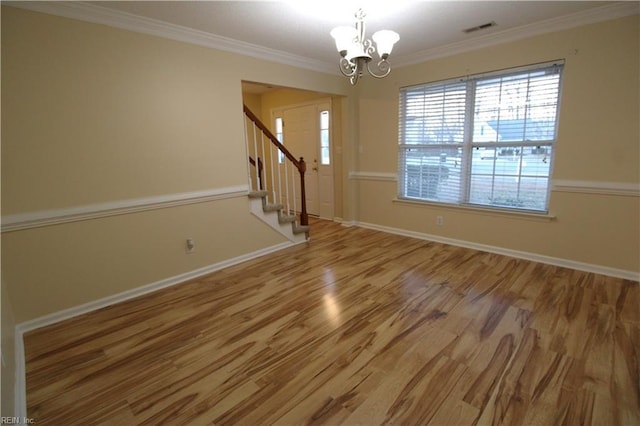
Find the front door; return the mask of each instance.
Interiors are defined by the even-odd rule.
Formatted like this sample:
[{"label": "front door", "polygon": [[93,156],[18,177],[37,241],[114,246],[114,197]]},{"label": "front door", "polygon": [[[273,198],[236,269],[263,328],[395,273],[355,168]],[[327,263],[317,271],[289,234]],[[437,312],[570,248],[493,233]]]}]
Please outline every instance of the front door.
[{"label": "front door", "polygon": [[[330,130],[329,126],[330,104],[326,101],[317,103],[286,108],[279,111],[274,111],[274,116],[280,116],[283,120],[283,143],[296,158],[303,157],[307,166],[305,177],[307,212],[311,215],[332,219],[334,215],[333,188],[333,167],[331,159]],[[296,205],[301,206],[298,190],[296,196]]]},{"label": "front door", "polygon": [[[307,212],[312,215],[319,216],[318,189],[317,144],[317,138],[315,129],[317,128],[315,116],[316,105],[310,105],[308,106],[299,107],[284,110],[283,118],[284,126],[284,143],[287,148],[296,158],[303,157],[307,165],[305,176],[305,180]],[[300,207],[299,192],[295,195],[297,199],[296,205]]]}]

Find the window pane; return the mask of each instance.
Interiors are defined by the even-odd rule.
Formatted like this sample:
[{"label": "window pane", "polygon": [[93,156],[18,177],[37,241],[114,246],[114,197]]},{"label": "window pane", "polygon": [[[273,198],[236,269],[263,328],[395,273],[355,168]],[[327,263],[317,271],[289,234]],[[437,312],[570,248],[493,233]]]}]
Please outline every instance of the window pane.
[{"label": "window pane", "polygon": [[327,147],[322,147],[321,150],[321,164],[326,165],[330,164],[330,157],[329,148]]},{"label": "window pane", "polygon": [[401,132],[401,143],[408,144],[438,144],[459,143],[463,142],[464,132],[464,119],[466,104],[466,83],[451,83],[432,87],[424,87],[417,90],[408,91],[404,95],[404,117]]},{"label": "window pane", "polygon": [[[284,144],[283,137],[283,121],[281,117],[277,117],[276,116],[275,121],[276,135],[275,133],[276,138],[280,143]],[[278,152],[278,162],[279,164],[283,164],[285,159],[284,154],[279,149]]]},{"label": "window pane", "polygon": [[542,140],[550,141],[555,139],[556,123],[556,109],[559,90],[559,74],[537,71],[527,73],[480,80],[476,83],[474,126],[473,138],[474,142],[505,142]]},{"label": "window pane", "polygon": [[551,146],[534,147],[508,146],[495,149],[474,149],[473,152],[469,199],[470,203],[476,204],[544,211],[546,207],[550,169]]},{"label": "window pane", "polygon": [[320,120],[321,120],[320,124],[320,128],[323,129],[328,129],[329,127],[329,112],[327,111],[321,111]]},{"label": "window pane", "polygon": [[328,130],[321,130],[321,147],[329,147],[329,134]]},{"label": "window pane", "polygon": [[531,177],[517,178],[506,176],[496,176],[493,178],[490,176],[473,176],[470,185],[471,192],[470,197],[470,203],[489,206],[529,210],[545,211],[546,207],[548,190],[548,178],[544,177],[536,178]]},{"label": "window pane", "polygon": [[401,192],[401,196],[412,198],[418,198],[436,201],[458,203],[460,191],[461,161],[458,153],[445,146],[441,147],[407,148],[401,152],[401,161],[402,167],[401,180],[404,184]]},{"label": "window pane", "polygon": [[329,130],[321,130],[321,165],[330,165],[329,137]]},{"label": "window pane", "polygon": [[322,165],[330,165],[330,144],[329,121],[329,111],[320,111],[320,141],[321,151],[320,160]]}]

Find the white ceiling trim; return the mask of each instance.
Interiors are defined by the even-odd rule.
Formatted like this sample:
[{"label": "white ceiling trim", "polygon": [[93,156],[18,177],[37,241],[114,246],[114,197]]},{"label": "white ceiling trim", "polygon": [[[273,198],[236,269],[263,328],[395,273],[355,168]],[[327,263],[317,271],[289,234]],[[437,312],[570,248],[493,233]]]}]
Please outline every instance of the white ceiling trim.
[{"label": "white ceiling trim", "polygon": [[8,5],[43,13],[95,23],[183,42],[210,48],[239,54],[264,60],[325,73],[338,74],[338,65],[324,62],[253,44],[177,25],[128,13],[81,2],[3,2]]},{"label": "white ceiling trim", "polygon": [[[170,39],[292,66],[332,74],[339,74],[337,65],[328,63],[201,31],[157,20],[81,2],[3,2],[9,5],[25,9],[109,26]],[[393,66],[398,67],[411,65],[431,60],[518,40],[542,34],[613,19],[640,13],[640,7],[636,1],[619,2],[577,13],[522,26],[414,53],[393,58]]]},{"label": "white ceiling trim", "polygon": [[428,60],[449,56],[518,40],[538,35],[567,29],[579,26],[610,20],[640,13],[640,5],[634,1],[630,2],[615,3],[581,12],[537,22],[471,39],[417,52],[409,55],[393,58],[392,62],[395,67],[401,67],[424,62]]}]

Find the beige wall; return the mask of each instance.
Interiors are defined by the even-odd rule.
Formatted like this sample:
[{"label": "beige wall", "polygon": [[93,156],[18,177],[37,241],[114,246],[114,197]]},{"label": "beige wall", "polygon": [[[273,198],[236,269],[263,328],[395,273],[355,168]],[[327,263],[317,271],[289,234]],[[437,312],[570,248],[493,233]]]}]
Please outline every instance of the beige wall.
[{"label": "beige wall", "polygon": [[296,90],[284,88],[264,93],[261,97],[261,109],[260,111],[261,117],[264,122],[269,124],[270,128],[273,126],[270,115],[272,109],[275,109],[287,106],[302,104],[328,98],[331,96],[325,93]]},{"label": "beige wall", "polygon": [[[242,118],[241,80],[258,81],[342,95],[348,88],[341,77],[318,73],[133,32],[2,6],[2,215],[6,216],[209,190],[220,190],[247,184],[247,165]],[[282,243],[284,238],[250,214],[247,198],[241,197],[11,232],[2,233],[2,273],[11,293],[16,323],[20,323]],[[196,254],[185,255],[184,242],[188,237],[196,240]]]},{"label": "beige wall", "polygon": [[[396,69],[389,78],[378,81],[364,79],[359,90],[359,141],[361,148],[356,169],[362,172],[397,173],[398,89],[404,86],[565,58],[557,152],[553,174],[554,179],[587,182],[638,183],[640,174],[639,93],[639,17],[635,16],[571,29]],[[393,202],[397,192],[396,183],[358,179],[358,219],[362,222],[434,235],[630,271],[640,272],[640,199],[636,196],[581,194],[553,191],[549,211],[557,219],[548,221],[502,215],[482,214],[477,212],[431,205],[416,206]],[[444,216],[444,226],[435,226],[436,215]]]},{"label": "beige wall", "polygon": [[343,90],[343,82],[337,77],[319,74],[218,51],[98,25],[14,9],[6,8],[2,24],[3,86],[3,103],[11,108],[3,109],[3,154],[12,161],[4,162],[2,191],[4,215],[147,196],[229,186],[246,183],[244,167],[229,167],[229,159],[242,160],[245,151],[241,121],[241,79],[261,75],[263,79],[286,80],[292,84],[306,85],[311,73],[315,84],[329,92]]},{"label": "beige wall", "polygon": [[258,115],[259,118],[264,121],[260,116],[261,106],[261,98],[262,96],[258,94],[246,93],[243,92],[243,102],[253,113]]}]

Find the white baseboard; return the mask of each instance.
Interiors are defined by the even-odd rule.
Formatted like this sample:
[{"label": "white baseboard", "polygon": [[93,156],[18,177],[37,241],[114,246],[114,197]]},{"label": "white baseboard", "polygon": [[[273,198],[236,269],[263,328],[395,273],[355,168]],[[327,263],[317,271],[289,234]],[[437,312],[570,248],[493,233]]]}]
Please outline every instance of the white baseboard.
[{"label": "white baseboard", "polygon": [[635,281],[640,281],[640,272],[619,269],[560,258],[553,257],[529,252],[518,251],[500,247],[488,245],[434,235],[363,222],[354,222],[350,226],[357,226],[389,233],[456,246],[513,257],[536,262],[594,273]]},{"label": "white baseboard", "polygon": [[345,227],[349,227],[358,226],[358,222],[357,221],[349,220],[345,220],[344,218],[340,217],[334,217],[333,220],[334,222],[338,223],[342,226]]},{"label": "white baseboard", "polygon": [[121,302],[194,279],[234,265],[291,247],[300,243],[288,242],[282,243],[191,271],[97,300],[50,314],[18,324],[15,328],[15,363],[16,367],[15,378],[15,409],[14,416],[20,418],[27,418],[26,383],[26,366],[23,335],[27,332],[62,321]]}]

